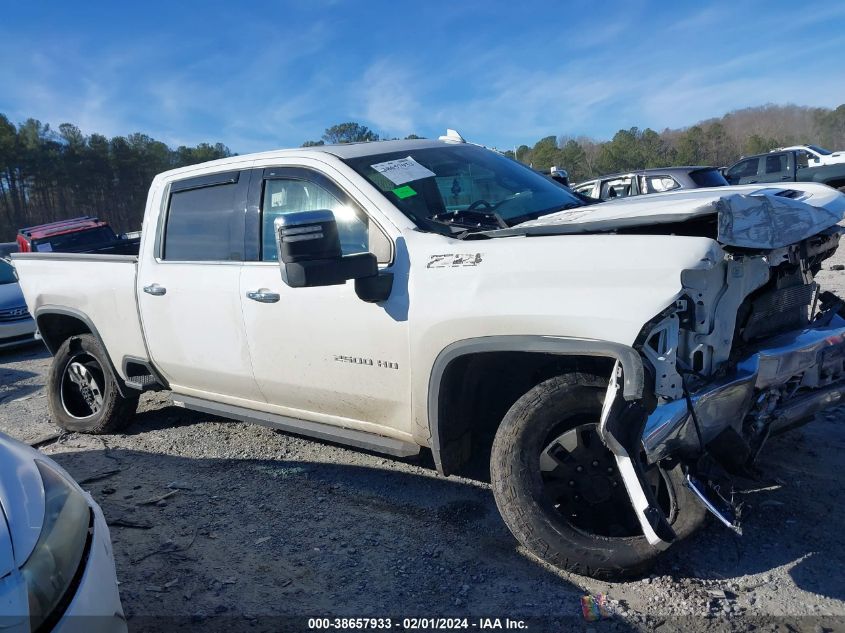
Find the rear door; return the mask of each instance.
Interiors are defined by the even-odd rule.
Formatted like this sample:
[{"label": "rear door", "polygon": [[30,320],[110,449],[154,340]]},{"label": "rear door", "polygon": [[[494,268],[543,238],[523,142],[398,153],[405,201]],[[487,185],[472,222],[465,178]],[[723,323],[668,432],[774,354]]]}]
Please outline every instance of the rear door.
[{"label": "rear door", "polygon": [[[407,267],[394,265],[396,228],[383,229],[384,219],[374,220],[372,203],[354,198],[354,187],[338,173],[297,166],[281,166],[253,171],[249,213],[256,212],[257,222],[248,221],[256,247],[250,261],[244,264],[241,282],[242,307],[255,376],[270,412],[394,436],[396,430],[411,432],[410,373],[408,358]],[[390,299],[380,304],[367,303],[356,297],[354,280],[332,287],[290,288],[282,281],[273,231],[274,218],[286,212],[327,209],[335,214],[344,256],[367,251],[377,254],[381,269],[395,271]]]},{"label": "rear door", "polygon": [[138,297],[140,312],[151,359],[168,380],[174,391],[191,395],[248,404],[262,399],[252,374],[248,344],[244,332],[239,289],[240,275],[244,257],[244,231],[246,199],[249,186],[250,170],[240,170],[217,173],[173,182],[165,192],[155,247],[145,250],[138,274]]}]

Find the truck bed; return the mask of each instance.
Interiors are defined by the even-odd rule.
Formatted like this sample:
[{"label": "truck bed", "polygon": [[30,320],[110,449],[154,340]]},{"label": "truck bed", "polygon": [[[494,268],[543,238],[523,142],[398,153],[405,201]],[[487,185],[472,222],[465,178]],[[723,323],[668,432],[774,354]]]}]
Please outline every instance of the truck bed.
[{"label": "truck bed", "polygon": [[137,257],[129,255],[76,254],[65,253],[14,253],[12,257],[29,310],[36,320],[50,312],[75,316],[88,323],[94,334],[100,338],[110,356],[115,369],[123,376],[123,360],[127,357],[147,359],[135,294],[136,290]]}]

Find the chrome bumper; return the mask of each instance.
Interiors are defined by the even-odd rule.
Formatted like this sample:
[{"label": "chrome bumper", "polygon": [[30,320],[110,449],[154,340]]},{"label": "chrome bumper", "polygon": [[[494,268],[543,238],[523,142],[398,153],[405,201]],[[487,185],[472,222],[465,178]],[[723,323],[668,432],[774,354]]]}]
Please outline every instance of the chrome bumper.
[{"label": "chrome bumper", "polygon": [[[807,329],[771,338],[737,365],[734,373],[689,395],[705,445],[729,425],[740,433],[742,424],[756,398],[791,381],[795,384],[800,380],[800,389],[790,398],[779,401],[776,408],[768,414],[774,431],[845,400],[845,321],[836,315],[828,326]],[[672,454],[694,454],[700,451],[699,439],[685,398],[657,406],[648,418],[643,433],[642,442],[648,460],[651,464]]]}]

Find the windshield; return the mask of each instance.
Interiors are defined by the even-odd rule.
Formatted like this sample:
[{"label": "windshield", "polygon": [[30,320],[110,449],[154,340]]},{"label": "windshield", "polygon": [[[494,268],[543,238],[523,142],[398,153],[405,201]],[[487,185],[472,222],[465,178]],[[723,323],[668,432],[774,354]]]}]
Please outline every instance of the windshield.
[{"label": "windshield", "polygon": [[3,285],[17,282],[17,278],[13,266],[4,260],[0,260],[0,285]]},{"label": "windshield", "polygon": [[475,230],[488,230],[507,227],[554,212],[585,205],[571,191],[529,168],[498,153],[474,145],[457,145],[403,151],[346,159],[346,163],[374,185],[397,207],[421,228],[447,234],[455,234]]},{"label": "windshield", "polygon": [[821,155],[828,155],[832,154],[832,152],[826,149],[813,145],[808,145],[807,147],[812,150]]}]

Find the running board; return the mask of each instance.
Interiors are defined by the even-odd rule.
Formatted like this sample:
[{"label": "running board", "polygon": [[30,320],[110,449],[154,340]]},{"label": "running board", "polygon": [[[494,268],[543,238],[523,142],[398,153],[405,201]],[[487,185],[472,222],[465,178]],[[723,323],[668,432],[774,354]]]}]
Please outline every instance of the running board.
[{"label": "running board", "polygon": [[347,445],[399,457],[407,457],[419,454],[420,449],[418,445],[393,438],[341,427],[284,416],[206,400],[174,393],[173,401],[176,406],[182,406],[188,409],[257,424],[271,428],[318,439]]}]

